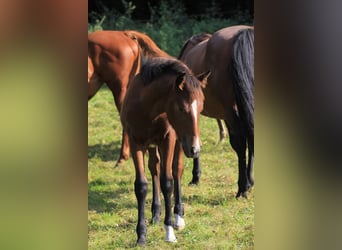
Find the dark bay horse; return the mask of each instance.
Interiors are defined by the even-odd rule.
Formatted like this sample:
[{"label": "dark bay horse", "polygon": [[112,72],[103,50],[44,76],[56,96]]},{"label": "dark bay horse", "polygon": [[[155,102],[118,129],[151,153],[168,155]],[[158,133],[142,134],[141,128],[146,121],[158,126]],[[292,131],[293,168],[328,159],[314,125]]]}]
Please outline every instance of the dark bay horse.
[{"label": "dark bay horse", "polygon": [[[228,129],[230,142],[238,157],[239,172],[237,197],[242,196],[247,198],[247,192],[254,184],[254,180],[252,174],[254,154],[254,28],[250,26],[237,25],[221,29],[210,36],[210,34],[196,37],[200,39],[189,39],[183,47],[180,53],[179,58],[187,64],[195,74],[211,69],[211,74],[208,79],[208,83],[203,90],[205,97],[205,102],[202,114],[209,117],[224,120]],[[194,160],[194,176],[199,170],[199,159]],[[246,164],[246,150],[248,147],[248,164]]]},{"label": "dark bay horse", "polygon": [[183,150],[187,157],[198,157],[200,150],[200,144],[198,122],[199,115],[203,108],[204,97],[201,88],[201,84],[205,84],[208,72],[200,75],[197,79],[186,65],[177,59],[165,58],[150,58],[143,61],[140,72],[132,81],[127,91],[122,107],[120,115],[122,123],[128,134],[131,152],[135,167],[136,175],[134,186],[138,204],[137,243],[142,244],[146,243],[145,202],[148,189],[148,184],[144,169],[144,157],[147,150],[149,154],[148,167],[152,176],[153,190],[152,212],[155,220],[159,220],[161,206],[159,196],[159,184],[163,194],[165,203],[165,214],[164,225],[166,232],[166,242],[176,242],[172,221],[171,198],[173,190],[175,199],[174,212],[176,221],[174,227],[181,230],[185,225],[183,217],[184,210],[181,198],[181,177],[183,173]]},{"label": "dark bay horse", "polygon": [[[167,53],[163,51],[154,43],[150,37],[140,32],[129,30],[124,31],[97,31],[88,35],[88,101],[92,98],[105,82],[111,91],[118,111],[120,112],[123,100],[131,79],[140,71],[139,48],[142,54],[146,57],[170,57]],[[129,158],[129,145],[127,135],[123,129],[122,138],[122,143],[119,158],[115,166],[117,166]]]}]

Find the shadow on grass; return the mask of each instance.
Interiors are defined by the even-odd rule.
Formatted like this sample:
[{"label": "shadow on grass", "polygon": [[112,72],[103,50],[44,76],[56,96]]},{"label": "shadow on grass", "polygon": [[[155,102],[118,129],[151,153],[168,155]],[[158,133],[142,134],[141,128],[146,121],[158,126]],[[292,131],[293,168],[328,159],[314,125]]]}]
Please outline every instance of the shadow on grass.
[{"label": "shadow on grass", "polygon": [[123,208],[132,209],[136,207],[136,203],[132,201],[125,199],[121,199],[122,196],[131,192],[125,187],[121,187],[111,190],[113,191],[101,190],[97,190],[95,188],[103,185],[107,185],[106,183],[100,180],[96,180],[88,183],[88,211],[95,211],[98,213],[111,212],[115,212]]},{"label": "shadow on grass", "polygon": [[121,141],[117,141],[107,144],[99,144],[88,146],[88,159],[96,158],[100,158],[101,160],[105,162],[112,161],[116,161],[119,157],[121,146]]},{"label": "shadow on grass", "polygon": [[189,195],[191,196],[187,196],[183,197],[183,202],[186,203],[193,205],[198,204],[206,205],[210,206],[214,206],[225,205],[230,202],[236,202],[235,196],[234,195],[226,197],[222,196],[205,196],[193,195]]}]

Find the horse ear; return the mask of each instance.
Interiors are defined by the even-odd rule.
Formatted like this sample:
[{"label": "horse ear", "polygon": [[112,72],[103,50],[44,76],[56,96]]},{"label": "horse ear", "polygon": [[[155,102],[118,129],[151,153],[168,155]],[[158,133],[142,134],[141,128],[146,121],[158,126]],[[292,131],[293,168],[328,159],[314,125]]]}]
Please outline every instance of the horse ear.
[{"label": "horse ear", "polygon": [[184,87],[185,83],[185,73],[181,73],[176,79],[176,86],[177,90],[181,90],[182,91]]},{"label": "horse ear", "polygon": [[210,76],[211,72],[209,69],[208,71],[200,74],[196,76],[197,78],[201,83],[201,87],[204,88],[206,87],[208,78]]}]

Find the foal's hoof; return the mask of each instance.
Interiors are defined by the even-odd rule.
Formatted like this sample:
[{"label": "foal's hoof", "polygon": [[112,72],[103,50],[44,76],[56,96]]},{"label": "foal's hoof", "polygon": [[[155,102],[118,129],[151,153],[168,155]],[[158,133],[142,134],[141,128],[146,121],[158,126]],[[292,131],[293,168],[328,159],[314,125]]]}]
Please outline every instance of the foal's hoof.
[{"label": "foal's hoof", "polygon": [[160,222],[160,217],[158,216],[154,216],[151,220],[151,224],[159,224]]},{"label": "foal's hoof", "polygon": [[176,230],[180,230],[184,229],[185,225],[185,223],[184,218],[177,214],[175,214],[175,222],[174,227]]},{"label": "foal's hoof", "polygon": [[177,241],[177,240],[174,233],[173,227],[171,226],[164,225],[164,226],[166,233],[166,239],[165,237],[166,242],[176,243]]},{"label": "foal's hoof", "polygon": [[141,246],[145,244],[146,242],[146,238],[143,236],[141,236],[137,241],[137,245],[140,245]]}]

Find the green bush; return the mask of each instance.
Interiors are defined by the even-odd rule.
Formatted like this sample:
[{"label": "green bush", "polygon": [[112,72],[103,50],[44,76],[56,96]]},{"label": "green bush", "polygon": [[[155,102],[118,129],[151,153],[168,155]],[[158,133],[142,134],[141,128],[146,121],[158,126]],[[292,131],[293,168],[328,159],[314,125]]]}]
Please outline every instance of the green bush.
[{"label": "green bush", "polygon": [[234,16],[230,17],[226,17],[221,15],[214,1],[212,3],[212,7],[203,12],[203,16],[194,17],[190,17],[185,14],[185,9],[181,2],[177,1],[161,1],[158,7],[149,6],[151,12],[151,16],[150,20],[143,22],[132,19],[132,14],[136,7],[129,1],[122,0],[125,7],[125,13],[121,14],[113,10],[107,10],[104,15],[95,22],[95,24],[88,24],[88,33],[98,30],[120,30],[131,29],[146,33],[154,40],[159,47],[171,55],[178,56],[178,54],[185,41],[194,34],[203,33],[203,32],[212,33],[224,27],[225,27],[237,24],[253,24],[253,20],[251,20],[247,13],[240,12]]}]

